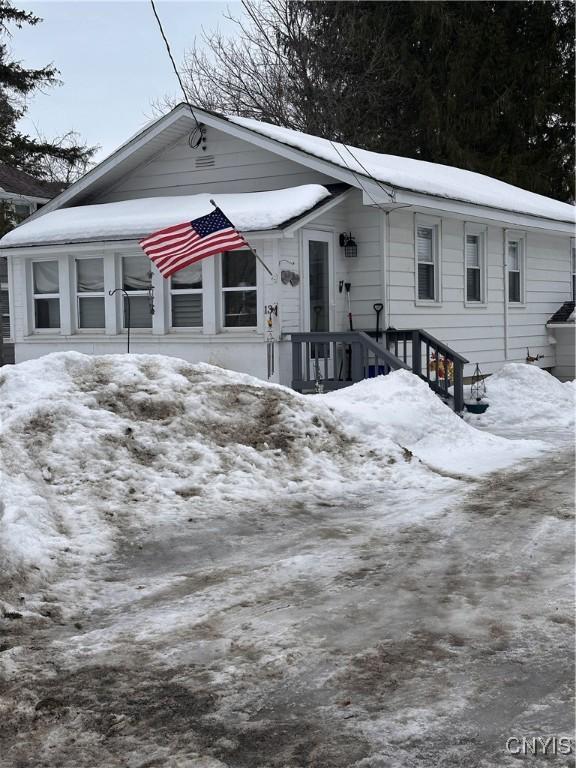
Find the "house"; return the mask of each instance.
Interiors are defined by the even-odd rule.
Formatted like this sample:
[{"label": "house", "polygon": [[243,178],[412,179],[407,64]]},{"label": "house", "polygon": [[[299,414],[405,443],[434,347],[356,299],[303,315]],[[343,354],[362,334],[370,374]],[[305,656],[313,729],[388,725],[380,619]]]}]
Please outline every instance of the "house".
[{"label": "house", "polygon": [[[7,223],[10,227],[20,223],[58,193],[61,189],[61,185],[40,181],[27,173],[0,162],[0,231],[4,231]],[[14,362],[14,345],[11,331],[8,284],[7,261],[5,257],[0,257],[0,335],[0,364]]]},{"label": "house", "polygon": [[[538,357],[537,365],[555,371],[557,346],[547,322],[560,305],[574,298],[574,209],[570,205],[536,195],[482,175],[435,164],[359,150],[258,121],[195,110],[198,122],[183,103],[144,129],[0,241],[0,253],[8,257],[12,323],[18,362],[62,349],[95,354],[126,352],[129,313],[132,352],[173,354],[191,361],[206,361],[304,389],[303,380],[340,386],[357,378],[405,365],[447,389],[453,374],[441,373],[456,364],[455,380],[472,374],[477,362],[484,373],[494,372],[506,362]],[[211,212],[211,198],[227,214],[271,272],[271,276],[250,250],[227,252],[205,260],[164,280],[138,246],[138,239],[160,229]],[[387,333],[374,339],[379,306],[378,323]]]}]

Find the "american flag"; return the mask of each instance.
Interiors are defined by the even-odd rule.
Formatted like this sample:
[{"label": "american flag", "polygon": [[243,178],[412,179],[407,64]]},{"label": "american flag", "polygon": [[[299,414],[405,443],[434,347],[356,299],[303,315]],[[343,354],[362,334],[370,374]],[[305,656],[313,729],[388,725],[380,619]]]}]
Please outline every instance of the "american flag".
[{"label": "american flag", "polygon": [[194,220],[160,230],[139,241],[141,247],[158,268],[163,277],[167,278],[176,272],[194,263],[217,253],[249,245],[218,207],[211,213]]}]

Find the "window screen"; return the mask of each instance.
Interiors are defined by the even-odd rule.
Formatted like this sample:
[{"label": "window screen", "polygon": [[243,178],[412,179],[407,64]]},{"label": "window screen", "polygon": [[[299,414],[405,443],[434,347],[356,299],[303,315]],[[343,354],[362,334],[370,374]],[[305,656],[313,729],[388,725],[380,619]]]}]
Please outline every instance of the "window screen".
[{"label": "window screen", "polygon": [[34,317],[36,329],[56,329],[60,327],[59,275],[57,261],[41,261],[32,263],[32,268],[34,303]]},{"label": "window screen", "polygon": [[79,259],[76,261],[77,275],[77,288],[78,292],[89,292],[96,293],[104,291],[104,267],[102,258],[92,258],[90,259]]},{"label": "window screen", "polygon": [[508,298],[509,302],[521,302],[521,273],[520,269],[521,265],[520,244],[518,241],[510,241],[508,244]]},{"label": "window screen", "polygon": [[34,294],[57,294],[59,291],[58,261],[33,262],[33,272]]},{"label": "window screen", "polygon": [[418,286],[418,298],[424,300],[435,300],[435,276],[434,253],[434,232],[433,228],[421,227],[417,227],[417,250],[418,272],[417,276]]},{"label": "window screen", "polygon": [[76,272],[78,312],[78,328],[83,329],[103,329],[105,325],[104,275],[104,265],[103,258],[76,259]]},{"label": "window screen", "polygon": [[481,276],[480,235],[466,235],[466,300],[470,302],[474,301],[478,302],[481,301]]},{"label": "window screen", "polygon": [[151,303],[149,293],[151,286],[151,263],[148,257],[144,255],[122,257],[122,284],[124,289],[132,295],[123,298],[124,311],[123,316],[125,329],[129,323],[131,328],[152,328],[152,320]]}]

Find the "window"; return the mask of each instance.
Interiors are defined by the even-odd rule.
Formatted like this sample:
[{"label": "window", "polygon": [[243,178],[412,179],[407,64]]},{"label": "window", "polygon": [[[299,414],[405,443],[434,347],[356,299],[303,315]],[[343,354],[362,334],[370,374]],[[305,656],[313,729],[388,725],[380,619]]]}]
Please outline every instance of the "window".
[{"label": "window", "polygon": [[172,275],[170,284],[171,306],[171,325],[175,328],[185,327],[190,328],[202,327],[203,323],[202,269],[201,263],[197,263],[183,269]]},{"label": "window", "polygon": [[308,240],[309,258],[309,296],[310,304],[309,311],[311,331],[330,331],[329,304],[329,245],[327,241],[313,240]]},{"label": "window", "polygon": [[576,301],[576,240],[572,239],[570,242],[570,254],[572,258],[572,301]]},{"label": "window", "polygon": [[31,215],[31,208],[30,204],[26,203],[14,203],[14,215],[15,223],[18,224]]},{"label": "window", "polygon": [[437,257],[436,234],[436,227],[428,227],[418,226],[416,240],[417,276],[417,296],[419,300],[423,300],[436,301],[436,265]]},{"label": "window", "polygon": [[223,319],[223,324],[225,328],[244,327],[255,327],[257,323],[256,259],[251,251],[236,251],[224,252],[221,259],[222,269]]},{"label": "window", "polygon": [[34,318],[34,325],[36,329],[53,329],[60,328],[59,274],[57,261],[41,261],[32,263]]},{"label": "window", "polygon": [[124,295],[123,300],[123,317],[124,327],[139,328],[152,328],[152,304],[151,263],[146,255],[122,257],[122,288],[129,293],[129,299]]},{"label": "window", "polygon": [[465,255],[466,277],[466,302],[483,302],[485,293],[484,284],[484,236],[480,233],[466,233],[465,238]]},{"label": "window", "polygon": [[11,335],[8,292],[8,290],[0,289],[0,308],[2,328],[2,335],[4,339],[9,339]]},{"label": "window", "polygon": [[521,295],[522,255],[522,241],[519,239],[508,240],[507,248],[508,274],[508,301],[511,303],[521,303],[522,296]]},{"label": "window", "polygon": [[105,325],[104,280],[104,269],[103,258],[76,259],[77,318],[78,328],[83,329],[103,329]]}]

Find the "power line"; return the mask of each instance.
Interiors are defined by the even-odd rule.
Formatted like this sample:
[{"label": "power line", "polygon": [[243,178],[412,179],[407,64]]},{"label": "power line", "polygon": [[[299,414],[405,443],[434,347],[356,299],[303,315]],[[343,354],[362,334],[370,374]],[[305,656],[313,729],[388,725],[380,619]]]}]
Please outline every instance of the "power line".
[{"label": "power line", "polygon": [[156,9],[154,0],[149,0],[160,31],[165,44],[168,55],[172,64],[172,66],[177,78],[185,100],[195,121],[197,130],[202,131],[201,126],[194,112],[194,110],[189,100],[180,75],[171,51],[170,45],[165,33],[160,19]]},{"label": "power line", "polygon": [[[362,182],[360,177],[346,161],[342,154],[335,143],[329,139],[328,140],[341,159],[345,166],[352,174],[362,189],[371,200],[374,205],[379,208],[382,212],[386,213],[386,210],[378,203],[369,190]],[[381,187],[389,196],[393,201],[395,197],[383,187]],[[373,177],[369,176],[369,178],[378,183]]]},{"label": "power line", "polygon": [[380,181],[373,176],[363,164],[352,152],[349,146],[345,144],[341,144],[347,151],[351,156],[360,166],[365,172],[369,179],[373,181],[389,196],[391,200],[395,200],[394,194],[389,191]]}]

